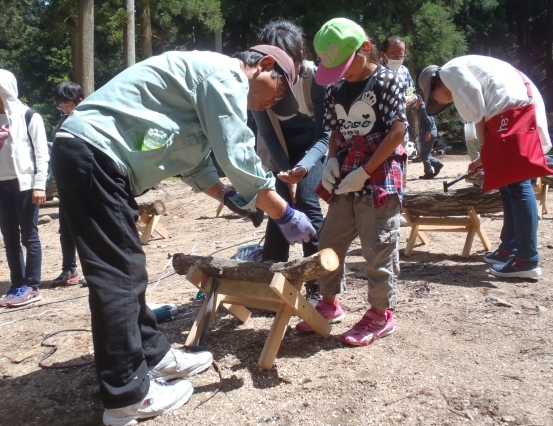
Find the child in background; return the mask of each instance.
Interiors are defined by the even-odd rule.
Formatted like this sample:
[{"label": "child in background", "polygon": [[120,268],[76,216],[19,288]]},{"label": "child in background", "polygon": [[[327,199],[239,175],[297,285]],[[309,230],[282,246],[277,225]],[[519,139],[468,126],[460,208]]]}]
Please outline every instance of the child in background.
[{"label": "child in background", "polygon": [[[319,249],[332,248],[338,254],[342,267],[319,281],[322,299],[316,306],[317,311],[331,324],[346,317],[336,296],[343,291],[341,279],[345,257],[351,243],[358,235],[361,243],[369,289],[368,296],[370,307],[359,322],[341,336],[342,341],[353,346],[367,346],[377,339],[396,331],[393,310],[397,303],[397,282],[399,271],[399,254],[398,249],[401,202],[403,195],[403,175],[407,156],[402,145],[407,127],[404,88],[396,73],[378,63],[377,50],[360,26],[346,18],[336,18],[326,23],[315,36],[315,49],[321,60],[316,76],[317,84],[324,85],[339,82],[328,88],[325,98],[326,111],[325,120],[326,129],[331,131],[328,159],[321,184],[317,191],[322,198],[330,202],[328,212],[319,237]],[[301,322],[296,326],[299,332],[313,331],[306,322]]]},{"label": "child in background", "polygon": [[[52,283],[53,286],[66,286],[79,283],[80,277],[77,271],[76,254],[76,247],[69,229],[62,206],[60,199],[59,208],[59,223],[60,243],[62,251],[62,272]],[[56,134],[69,115],[84,98],[84,94],[80,85],[71,81],[66,81],[59,84],[55,90],[55,100],[57,104],[57,109],[63,113],[52,135],[52,140],[56,139]]]}]

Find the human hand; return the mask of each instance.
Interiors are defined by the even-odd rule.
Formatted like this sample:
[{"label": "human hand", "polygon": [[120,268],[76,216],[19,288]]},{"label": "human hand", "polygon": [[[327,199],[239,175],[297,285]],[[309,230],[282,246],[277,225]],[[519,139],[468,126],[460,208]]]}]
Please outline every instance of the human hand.
[{"label": "human hand", "polygon": [[430,132],[426,132],[425,136],[425,140],[428,141],[432,140],[431,139],[431,135]]},{"label": "human hand", "polygon": [[280,172],[277,176],[279,179],[288,184],[295,184],[299,183],[308,172],[307,168],[304,166],[296,166],[291,170],[284,172]]},{"label": "human hand", "polygon": [[252,220],[254,227],[259,227],[264,219],[264,212],[258,208],[253,212],[248,211],[239,207],[236,203],[245,205],[246,202],[241,195],[232,189],[224,193],[223,200],[223,204],[232,211],[237,214],[243,217],[246,217]]},{"label": "human hand", "polygon": [[278,225],[288,242],[292,245],[296,243],[307,242],[316,234],[316,232],[310,221],[305,214],[292,208],[287,204],[285,212],[280,219],[274,221]]},{"label": "human hand", "polygon": [[359,168],[350,173],[343,179],[338,187],[335,191],[335,194],[343,194],[355,191],[358,191],[362,189],[367,179],[371,177],[365,171],[363,167],[359,167]]},{"label": "human hand", "polygon": [[32,193],[32,203],[36,205],[44,204],[46,200],[46,192],[43,190],[33,190]]},{"label": "human hand", "polygon": [[327,162],[323,171],[322,180],[323,187],[328,191],[331,192],[334,190],[334,185],[336,184],[336,180],[340,178],[340,166],[338,160],[335,158],[328,158]]},{"label": "human hand", "polygon": [[482,161],[480,157],[478,157],[478,158],[470,163],[467,170],[470,174],[471,175],[475,174],[482,165]]}]

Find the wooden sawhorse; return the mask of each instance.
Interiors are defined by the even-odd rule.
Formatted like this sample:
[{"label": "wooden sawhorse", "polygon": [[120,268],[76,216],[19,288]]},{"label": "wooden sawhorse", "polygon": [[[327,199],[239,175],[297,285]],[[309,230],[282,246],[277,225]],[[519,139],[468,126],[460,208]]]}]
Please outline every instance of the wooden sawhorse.
[{"label": "wooden sawhorse", "polygon": [[142,245],[147,245],[154,231],[166,240],[169,236],[167,229],[159,223],[160,218],[165,214],[166,210],[164,203],[159,199],[149,203],[144,203],[139,205],[139,218],[136,224]]},{"label": "wooden sawhorse", "polygon": [[[292,315],[297,315],[309,324],[317,334],[325,338],[330,336],[331,327],[299,291],[302,284],[292,285],[281,273],[275,273],[271,283],[265,283],[217,278],[217,283],[209,324],[213,321],[217,309],[221,306],[229,313],[243,323],[247,322],[252,314],[246,307],[277,312],[274,319],[258,362],[259,366],[264,369],[271,369],[275,360],[290,319]],[[186,342],[187,346],[197,345],[204,326],[205,315],[208,308],[209,296],[206,296],[190,331]],[[209,295],[214,278],[207,276],[195,266],[191,266],[185,278],[207,295]]]},{"label": "wooden sawhorse", "polygon": [[412,216],[408,210],[404,208],[404,214],[411,227],[411,232],[404,252],[405,256],[411,256],[414,247],[417,239],[420,239],[423,245],[429,244],[429,239],[424,231],[439,232],[465,232],[467,235],[462,253],[462,257],[467,258],[470,254],[474,237],[477,233],[486,251],[491,251],[491,244],[476,212],[474,207],[469,207],[467,213],[468,217],[446,217]]}]

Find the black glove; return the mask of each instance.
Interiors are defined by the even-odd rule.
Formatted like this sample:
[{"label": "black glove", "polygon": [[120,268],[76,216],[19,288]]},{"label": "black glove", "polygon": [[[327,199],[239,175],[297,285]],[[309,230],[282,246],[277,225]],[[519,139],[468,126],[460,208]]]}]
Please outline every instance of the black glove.
[{"label": "black glove", "polygon": [[253,212],[248,211],[239,207],[232,201],[231,197],[237,199],[244,199],[236,191],[231,189],[225,192],[223,198],[223,204],[232,211],[237,214],[243,217],[247,217],[251,219],[254,227],[259,227],[264,219],[264,212],[258,208]]}]

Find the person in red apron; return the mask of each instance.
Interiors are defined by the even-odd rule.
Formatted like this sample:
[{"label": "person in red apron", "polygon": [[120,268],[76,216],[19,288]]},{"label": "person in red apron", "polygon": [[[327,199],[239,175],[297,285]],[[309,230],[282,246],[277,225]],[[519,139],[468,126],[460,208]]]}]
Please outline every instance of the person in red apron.
[{"label": "person in red apron", "polygon": [[[519,161],[521,150],[536,145],[533,155],[539,159],[551,149],[551,141],[548,133],[544,102],[535,85],[523,74],[511,65],[495,58],[473,55],[453,59],[441,67],[431,65],[424,69],[419,77],[419,86],[423,89],[428,115],[436,115],[453,102],[463,121],[474,122],[480,147],[481,156],[470,163],[468,171],[474,172],[483,165],[485,179],[483,191],[499,187],[504,209],[504,220],[500,238],[501,242],[497,250],[485,254],[484,261],[491,265],[489,271],[493,276],[504,277],[532,278],[542,275],[538,262],[537,237],[538,218],[536,200],[529,178],[549,174],[544,161],[542,166],[536,166],[537,171],[518,176],[515,171],[526,168]],[[506,154],[509,146],[518,146],[518,151],[507,157],[507,162],[500,165],[497,159]],[[518,145],[502,143],[516,138]]]}]

